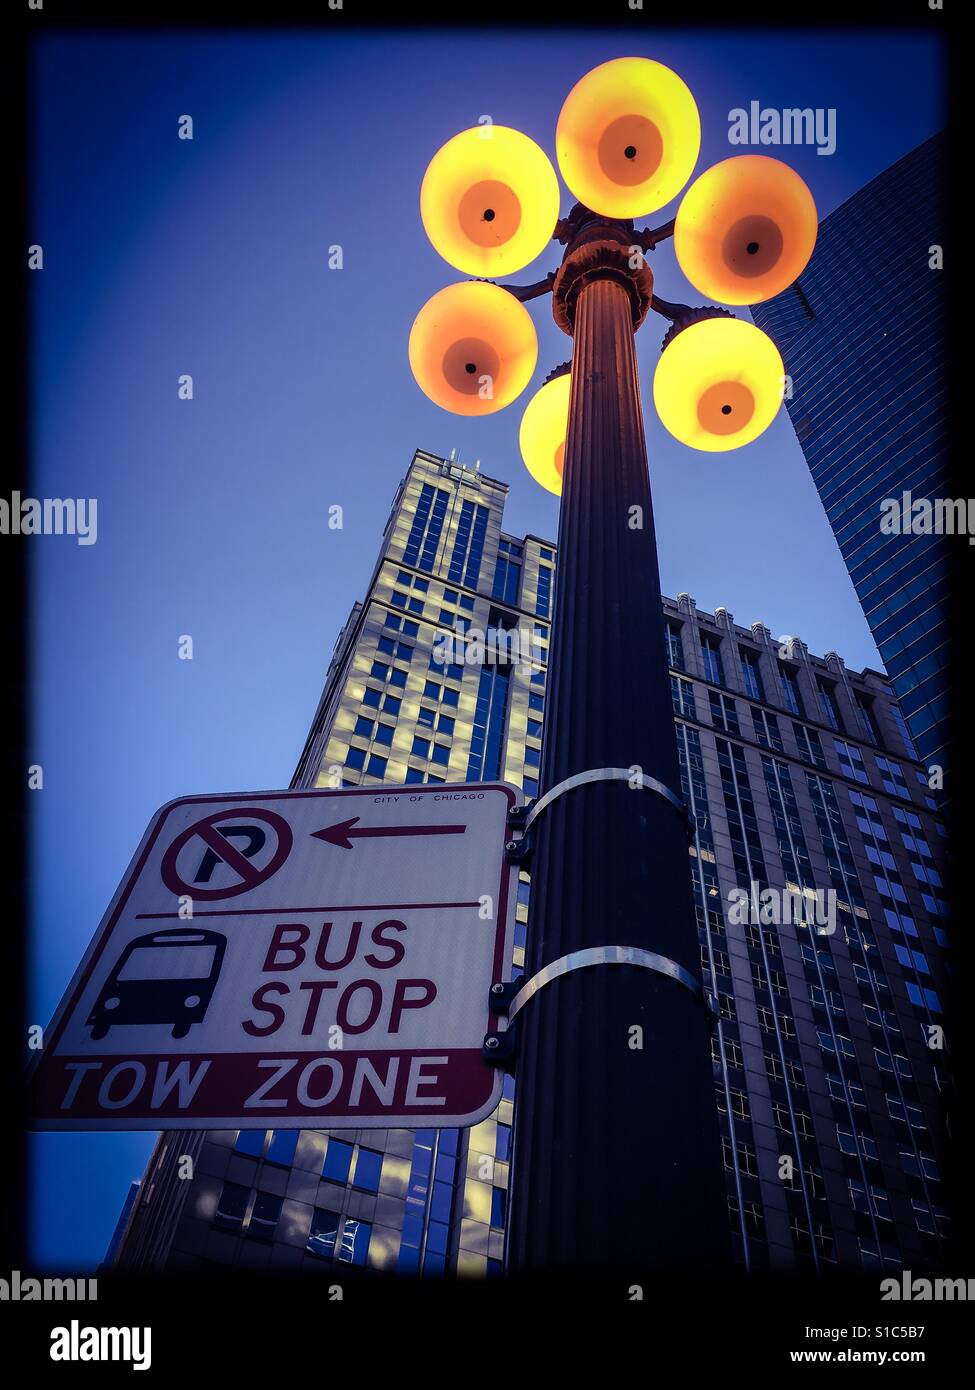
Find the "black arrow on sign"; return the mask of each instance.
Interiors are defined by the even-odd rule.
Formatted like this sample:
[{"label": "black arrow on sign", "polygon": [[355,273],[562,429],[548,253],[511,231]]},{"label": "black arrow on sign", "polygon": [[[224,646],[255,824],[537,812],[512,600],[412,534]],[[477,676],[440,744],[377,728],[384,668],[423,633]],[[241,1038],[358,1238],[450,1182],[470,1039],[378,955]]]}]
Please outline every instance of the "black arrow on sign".
[{"label": "black arrow on sign", "polygon": [[331,826],[311,833],[312,837],[345,849],[352,849],[352,839],[358,838],[455,834],[465,833],[466,825],[420,825],[353,828],[361,818],[357,816]]}]

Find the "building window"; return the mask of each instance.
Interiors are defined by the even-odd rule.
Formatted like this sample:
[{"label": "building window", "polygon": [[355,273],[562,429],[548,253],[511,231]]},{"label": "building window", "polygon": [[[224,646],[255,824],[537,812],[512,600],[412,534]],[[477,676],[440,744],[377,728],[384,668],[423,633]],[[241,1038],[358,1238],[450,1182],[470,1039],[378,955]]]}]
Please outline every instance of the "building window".
[{"label": "building window", "polygon": [[785,751],[778,723],[777,718],[771,711],[751,707],[752,719],[756,740],[761,746],[781,753]]},{"label": "building window", "polygon": [[[765,1239],[765,1221],[763,1209],[760,1204],[754,1201],[745,1201],[744,1206],[744,1225],[750,1237]],[[736,1196],[728,1196],[728,1208],[736,1226],[741,1223],[741,1209]]]},{"label": "building window", "polygon": [[234,1145],[234,1151],[258,1158],[262,1156],[266,1134],[266,1130],[240,1130],[237,1135]]},{"label": "building window", "polygon": [[[919,755],[899,705],[896,701],[892,701],[889,707],[891,714],[901,736],[907,754],[913,761],[919,761]],[[922,776],[922,781],[926,785],[926,780]]]},{"label": "building window", "polygon": [[468,500],[463,502],[448,572],[448,579],[452,582],[462,582],[470,588],[477,588],[489,514],[488,508]]},{"label": "building window", "polygon": [[681,670],[685,669],[681,629],[679,625],[667,622],[664,628],[668,663],[669,666]]},{"label": "building window", "polygon": [[790,667],[779,661],[779,668],[780,684],[784,707],[797,716],[804,717],[804,710],[799,690],[796,672]]},{"label": "building window", "polygon": [[276,1130],[272,1132],[271,1139],[266,1157],[266,1162],[287,1167],[291,1166],[293,1162],[300,1131],[293,1130]]},{"label": "building window", "polygon": [[819,733],[816,729],[810,728],[793,721],[792,725],[798,748],[800,757],[803,761],[821,770],[828,770],[828,767]]},{"label": "building window", "polygon": [[[217,1207],[213,1223],[216,1228],[237,1232],[241,1231],[249,1193],[249,1189],[241,1184],[225,1181]],[[264,1132],[259,1131],[262,1141]]]},{"label": "building window", "polygon": [[729,733],[740,736],[740,729],[735,701],[730,697],[715,691],[708,691],[712,721],[716,726]]},{"label": "building window", "polygon": [[856,701],[860,720],[867,740],[876,745],[881,743],[879,732],[874,715],[871,702],[858,695]]},{"label": "building window", "polygon": [[552,585],[553,571],[549,566],[539,565],[537,588],[536,615],[547,619],[551,617]]},{"label": "building window", "polygon": [[269,1242],[273,1241],[274,1232],[281,1210],[283,1197],[265,1192],[257,1192],[247,1231],[250,1238]]},{"label": "building window", "polygon": [[442,676],[459,681],[463,679],[464,669],[460,663],[445,663],[435,652],[430,655],[429,668]]},{"label": "building window", "polygon": [[824,720],[833,730],[842,731],[842,726],[839,709],[835,694],[835,687],[817,677],[817,684],[820,706],[823,714]]},{"label": "building window", "polygon": [[434,488],[427,484],[423,484],[403,556],[404,563],[414,565],[428,571],[432,569],[443,525],[449,494],[446,490]]},{"label": "building window", "polygon": [[316,1207],[313,1216],[310,1230],[305,1249],[311,1254],[319,1258],[330,1260],[334,1257],[340,1218],[339,1214]]},{"label": "building window", "polygon": [[357,1156],[352,1185],[355,1188],[371,1192],[378,1192],[380,1175],[382,1167],[383,1157],[381,1152],[368,1149],[360,1148]]},{"label": "building window", "polygon": [[764,694],[760,671],[758,654],[743,648],[739,648],[742,666],[744,690],[749,697],[760,702],[764,702]]},{"label": "building window", "polygon": [[491,781],[500,777],[504,750],[503,743],[509,688],[508,667],[485,666],[481,670],[473,722],[470,754],[467,772],[467,781]]},{"label": "building window", "polygon": [[490,1224],[492,1228],[503,1229],[505,1225],[506,1199],[507,1193],[503,1188],[492,1187],[492,1203]]},{"label": "building window", "polygon": [[492,591],[492,597],[511,607],[517,606],[520,587],[522,547],[518,546],[513,542],[502,538],[499,543],[497,560]]},{"label": "building window", "polygon": [[707,680],[714,684],[723,685],[724,681],[719,642],[703,635],[700,644],[704,675]]},{"label": "building window", "polygon": [[352,1145],[334,1138],[329,1137],[322,1170],[322,1179],[345,1185],[348,1179],[352,1154]]},{"label": "building window", "polygon": [[857,747],[839,739],[834,739],[834,744],[840,764],[841,770],[846,776],[864,784],[868,784],[868,777],[861,753]]},{"label": "building window", "polygon": [[496,1160],[505,1162],[510,1159],[511,1141],[511,1127],[498,1123],[496,1134]]},{"label": "building window", "polygon": [[884,789],[890,793],[906,800],[910,799],[909,791],[901,767],[892,761],[877,754],[876,761]]},{"label": "building window", "polygon": [[338,1257],[342,1261],[358,1265],[365,1265],[371,1232],[371,1225],[365,1222],[346,1217],[342,1234]]},{"label": "building window", "polygon": [[696,719],[696,707],[692,683],[683,678],[671,674],[670,679],[673,713]]}]

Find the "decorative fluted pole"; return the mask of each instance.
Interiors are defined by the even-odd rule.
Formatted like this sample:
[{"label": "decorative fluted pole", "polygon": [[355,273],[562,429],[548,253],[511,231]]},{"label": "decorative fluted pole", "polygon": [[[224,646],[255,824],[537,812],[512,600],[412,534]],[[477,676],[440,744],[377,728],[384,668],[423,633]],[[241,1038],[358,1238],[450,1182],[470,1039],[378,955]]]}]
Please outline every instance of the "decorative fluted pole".
[{"label": "decorative fluted pole", "polygon": [[[727,1211],[709,1046],[709,1016],[700,998],[678,980],[636,966],[612,964],[572,971],[540,991],[521,1011],[507,1255],[509,1270],[600,1265],[620,1268],[698,1266],[730,1260]],[[632,224],[599,218],[577,205],[563,227],[568,246],[552,290],[555,319],[573,338],[570,405],[564,462],[552,655],[546,704],[542,791],[588,769],[635,768],[681,796],[634,338],[652,299],[652,273],[632,252]],[[572,951],[599,946],[637,946],[667,957],[701,980],[685,824],[672,804],[651,790],[634,790],[626,781],[600,781],[564,793],[537,819],[525,978]]]}]

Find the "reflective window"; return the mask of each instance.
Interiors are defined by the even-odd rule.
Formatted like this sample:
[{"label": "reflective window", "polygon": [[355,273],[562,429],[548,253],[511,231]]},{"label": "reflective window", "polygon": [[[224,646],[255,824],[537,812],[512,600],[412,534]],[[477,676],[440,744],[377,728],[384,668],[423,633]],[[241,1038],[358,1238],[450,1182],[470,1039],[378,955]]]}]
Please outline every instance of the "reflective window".
[{"label": "reflective window", "polygon": [[505,1224],[506,1204],[507,1192],[501,1188],[492,1187],[491,1227],[503,1229]]},{"label": "reflective window", "polygon": [[322,1172],[322,1178],[339,1183],[345,1183],[348,1179],[352,1154],[352,1145],[329,1136]]},{"label": "reflective window", "polygon": [[681,631],[680,626],[674,623],[667,622],[664,629],[668,663],[672,668],[685,669]]},{"label": "reflective window", "polygon": [[261,1157],[267,1130],[260,1130],[242,1130],[238,1132],[234,1146],[236,1152],[256,1157]]},{"label": "reflective window", "polygon": [[537,592],[536,613],[539,617],[547,618],[551,617],[552,586],[553,570],[543,565],[539,567]]},{"label": "reflective window", "polygon": [[705,679],[714,684],[723,685],[724,680],[719,641],[702,635],[700,645]]},{"label": "reflective window", "polygon": [[779,661],[778,665],[783,705],[792,713],[801,716],[805,714],[799,690],[796,672],[790,667]]},{"label": "reflective window", "polygon": [[249,1224],[247,1230],[247,1235],[251,1238],[271,1242],[282,1205],[282,1197],[266,1192],[257,1192]]},{"label": "reflective window", "polygon": [[293,1162],[300,1131],[293,1130],[277,1130],[272,1132],[271,1139],[265,1161],[289,1167]]},{"label": "reflective window", "polygon": [[358,1153],[352,1185],[357,1188],[373,1192],[378,1191],[383,1156],[381,1152],[360,1148]]},{"label": "reflective window", "polygon": [[371,1231],[371,1224],[350,1218],[346,1218],[342,1234],[338,1257],[342,1261],[360,1265],[365,1265]]},{"label": "reflective window", "polygon": [[249,1188],[240,1184],[226,1181],[223,1186],[213,1223],[215,1227],[226,1230],[237,1231],[241,1229],[249,1192]]},{"label": "reflective window", "polygon": [[744,648],[740,648],[744,688],[749,697],[757,701],[764,702],[765,698],[761,679],[758,653],[749,650]]},{"label": "reflective window", "polygon": [[836,699],[834,686],[822,679],[817,677],[817,687],[821,709],[826,723],[834,730],[841,731],[842,727],[838,703]]},{"label": "reflective window", "polygon": [[340,1218],[339,1214],[317,1207],[314,1212],[307,1242],[305,1247],[308,1252],[320,1258],[331,1259],[334,1255]]}]

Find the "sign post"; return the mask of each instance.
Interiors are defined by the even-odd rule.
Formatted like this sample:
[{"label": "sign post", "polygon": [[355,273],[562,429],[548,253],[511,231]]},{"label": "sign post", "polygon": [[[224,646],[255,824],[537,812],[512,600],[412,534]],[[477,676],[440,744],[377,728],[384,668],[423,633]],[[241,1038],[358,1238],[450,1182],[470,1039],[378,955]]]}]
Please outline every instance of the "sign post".
[{"label": "sign post", "polygon": [[508,814],[520,794],[498,784],[442,785],[188,797],[169,803],[156,814],[48,1031],[29,1083],[33,1125],[40,1129],[467,1127],[488,1116],[501,1100],[501,1073],[483,1060],[480,1044],[495,1024],[487,1009],[490,986],[508,977],[513,940],[517,868],[504,861]]}]

